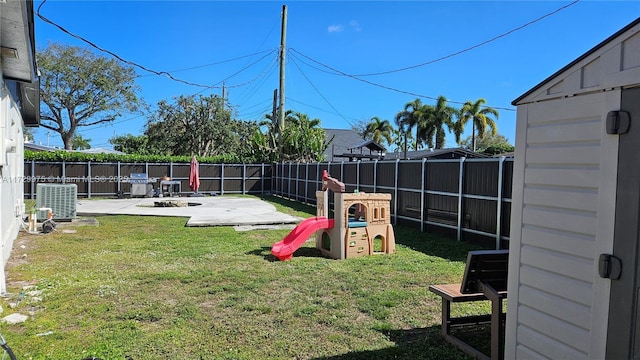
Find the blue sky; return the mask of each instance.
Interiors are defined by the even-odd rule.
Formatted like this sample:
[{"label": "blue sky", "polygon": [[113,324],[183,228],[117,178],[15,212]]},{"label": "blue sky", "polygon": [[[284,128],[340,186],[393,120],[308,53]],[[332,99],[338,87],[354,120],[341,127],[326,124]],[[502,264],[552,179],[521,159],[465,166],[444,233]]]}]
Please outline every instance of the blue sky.
[{"label": "blue sky", "polygon": [[[137,69],[140,94],[153,110],[158,102],[182,95],[203,94],[221,94],[222,83],[237,119],[258,120],[271,110],[274,89],[278,88],[277,50],[279,46],[282,5],[288,5],[285,107],[320,119],[323,127],[343,129],[374,116],[392,121],[408,102],[420,97],[423,103],[434,104],[437,96],[444,95],[453,107],[468,100],[485,98],[490,106],[499,109],[498,131],[514,143],[516,111],[510,102],[635,19],[640,15],[640,1],[531,1],[286,1],[77,1],[49,0],[39,9],[42,16],[124,59],[156,71],[170,71],[173,77],[212,88],[189,85]],[[146,115],[126,114],[111,124],[79,129],[79,134],[90,139],[92,147],[111,147],[108,140],[115,135],[142,134]],[[90,48],[87,44],[36,17],[36,46],[42,50],[51,41]],[[35,143],[63,146],[59,134],[39,128],[35,133]],[[566,6],[563,10],[515,31],[511,31]],[[453,135],[448,135],[446,147],[457,147]],[[471,135],[470,124],[463,137]],[[36,9],[43,2],[35,1]],[[448,56],[473,47],[455,56]],[[494,41],[474,47],[497,37]]]}]

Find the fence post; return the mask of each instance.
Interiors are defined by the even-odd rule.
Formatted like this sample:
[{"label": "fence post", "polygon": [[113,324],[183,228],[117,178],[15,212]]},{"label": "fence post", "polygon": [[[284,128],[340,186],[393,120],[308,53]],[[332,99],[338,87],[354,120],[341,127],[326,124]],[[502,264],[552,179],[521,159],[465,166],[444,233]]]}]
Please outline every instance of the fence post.
[{"label": "fence post", "polygon": [[309,204],[308,194],[309,180],[309,164],[308,161],[305,165],[305,189],[304,196],[305,204]]},{"label": "fence post", "polygon": [[420,209],[420,221],[421,225],[420,226],[421,232],[424,232],[424,224],[425,220],[424,216],[425,200],[425,196],[427,196],[425,193],[425,179],[427,163],[427,158],[423,158],[422,160],[421,175],[421,186]]},{"label": "fence post", "polygon": [[284,167],[285,165],[283,161],[281,164],[282,167],[280,176],[281,180],[281,184],[280,193],[283,198],[285,196],[284,189],[284,180],[285,182],[284,173]]},{"label": "fence post", "polygon": [[499,160],[498,173],[498,189],[497,199],[496,236],[496,250],[499,250],[501,247],[501,232],[502,212],[503,190],[503,176],[505,156],[500,156]]},{"label": "fence post", "polygon": [[264,195],[265,190],[264,187],[264,180],[265,174],[264,167],[264,163],[261,163],[261,195]]},{"label": "fence post", "polygon": [[31,160],[31,177],[30,194],[30,198],[33,200],[35,197],[35,186],[36,182],[35,181],[36,177],[35,170],[35,160]]},{"label": "fence post", "polygon": [[65,184],[66,182],[66,162],[64,159],[62,162],[62,184]]},{"label": "fence post", "polygon": [[318,186],[318,181],[322,182],[321,181],[320,162],[317,162],[316,165],[316,180],[314,184],[314,195],[313,199],[315,199],[317,204],[317,199],[315,195],[315,192],[319,190],[320,190]]},{"label": "fence post", "polygon": [[221,163],[221,174],[220,185],[220,189],[221,195],[224,195],[224,163]]},{"label": "fence post", "polygon": [[246,164],[244,163],[243,162],[242,180],[242,194],[244,195],[246,192],[246,183],[247,179],[246,174]]},{"label": "fence post", "polygon": [[295,187],[295,200],[298,201],[299,193],[299,170],[300,162],[298,159],[296,166]]},{"label": "fence post", "polygon": [[397,204],[398,206],[398,183],[399,167],[399,163],[400,159],[396,159],[395,170],[394,191],[394,197],[393,195],[394,201],[394,225],[397,225],[398,211]]},{"label": "fence post", "polygon": [[87,161],[87,176],[88,180],[87,185],[87,196],[90,200],[91,196],[91,186],[92,182],[91,179],[92,178],[91,171],[91,161]]},{"label": "fence post", "polygon": [[117,191],[116,196],[121,190],[121,170],[120,161],[117,161],[117,179],[118,177],[117,184]]},{"label": "fence post", "polygon": [[457,240],[460,241],[461,239],[461,234],[463,225],[463,216],[464,212],[462,207],[463,203],[463,193],[464,165],[465,157],[461,157],[459,165],[459,180],[458,203],[458,217],[457,236]]},{"label": "fence post", "polygon": [[288,168],[288,190],[287,197],[290,201],[291,199],[291,194],[292,188],[291,184],[292,174],[292,162],[289,162],[288,165],[289,165]]},{"label": "fence post", "polygon": [[356,170],[356,188],[359,192],[360,188],[360,170],[361,160],[359,160],[357,161]]},{"label": "fence post", "polygon": [[378,159],[375,159],[374,162],[374,171],[373,178],[374,176],[373,183],[373,192],[376,193],[377,187],[377,177],[378,163]]}]

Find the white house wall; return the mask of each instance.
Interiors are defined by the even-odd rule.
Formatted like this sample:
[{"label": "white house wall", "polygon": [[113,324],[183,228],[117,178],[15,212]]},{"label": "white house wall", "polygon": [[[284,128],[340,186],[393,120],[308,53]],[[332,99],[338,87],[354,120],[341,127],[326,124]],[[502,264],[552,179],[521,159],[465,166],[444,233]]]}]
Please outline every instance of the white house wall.
[{"label": "white house wall", "polygon": [[509,280],[508,288],[509,294],[505,348],[505,359],[605,359],[610,282],[598,276],[598,258],[601,253],[611,253],[613,248],[617,170],[618,135],[607,135],[605,128],[606,114],[612,110],[620,110],[621,89],[640,85],[640,25],[637,25],[586,55],[518,100],[511,228]]},{"label": "white house wall", "polygon": [[24,150],[23,145],[22,118],[3,80],[0,89],[0,246],[2,265],[2,271],[0,271],[0,293],[6,293],[6,286],[4,269],[10,255],[12,247],[22,223],[21,217],[24,212],[23,187],[23,176],[24,172],[23,157]]}]

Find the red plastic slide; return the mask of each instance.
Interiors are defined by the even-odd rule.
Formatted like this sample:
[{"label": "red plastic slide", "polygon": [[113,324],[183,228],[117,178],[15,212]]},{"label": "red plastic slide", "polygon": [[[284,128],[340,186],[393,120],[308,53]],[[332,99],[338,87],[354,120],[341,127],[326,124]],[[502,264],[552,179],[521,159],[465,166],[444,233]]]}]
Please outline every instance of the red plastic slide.
[{"label": "red plastic slide", "polygon": [[293,253],[317,231],[323,229],[329,229],[334,227],[334,220],[323,217],[312,217],[304,220],[299,224],[282,240],[274,244],[271,251],[272,254],[282,261],[291,260]]}]

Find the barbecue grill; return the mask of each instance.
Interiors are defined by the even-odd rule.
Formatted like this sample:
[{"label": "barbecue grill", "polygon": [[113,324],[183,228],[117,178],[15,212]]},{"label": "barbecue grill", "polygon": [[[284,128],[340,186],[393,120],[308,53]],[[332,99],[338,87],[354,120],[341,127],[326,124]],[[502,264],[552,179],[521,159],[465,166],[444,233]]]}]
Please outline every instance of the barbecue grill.
[{"label": "barbecue grill", "polygon": [[131,197],[137,197],[135,196],[146,197],[153,197],[153,187],[152,183],[156,181],[148,177],[147,173],[130,173],[129,183],[131,184]]}]

